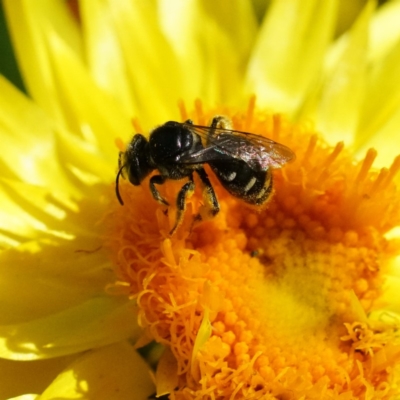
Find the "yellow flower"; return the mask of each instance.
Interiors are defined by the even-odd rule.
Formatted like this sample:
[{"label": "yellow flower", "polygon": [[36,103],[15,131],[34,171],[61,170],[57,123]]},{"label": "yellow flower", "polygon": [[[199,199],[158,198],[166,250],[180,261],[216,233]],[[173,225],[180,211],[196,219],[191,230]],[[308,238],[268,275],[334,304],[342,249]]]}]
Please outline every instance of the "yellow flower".
[{"label": "yellow flower", "polygon": [[[34,392],[45,398],[145,399],[155,393],[173,398],[390,399],[399,394],[400,368],[398,273],[400,201],[396,142],[400,121],[397,71],[400,60],[399,2],[392,2],[376,11],[373,1],[367,3],[350,29],[333,42],[338,2],[279,0],[272,2],[259,26],[250,2],[183,2],[79,1],[79,20],[63,2],[6,0],[4,5],[24,79],[33,101],[16,91],[3,77],[0,81],[0,123],[2,139],[1,184],[2,296],[0,364],[9,384],[0,389],[2,399]],[[154,202],[146,180],[138,187],[121,180],[120,189],[125,205],[120,207],[114,194],[119,142],[129,142],[133,130],[146,134],[155,124],[189,118],[205,126],[216,113],[230,116],[236,129],[252,132],[285,144],[296,153],[296,161],[274,172],[274,196],[265,208],[250,207],[225,192],[216,178],[209,174],[222,208],[218,216],[207,221],[192,222],[199,212],[203,214],[203,201],[200,188],[188,200],[184,220],[173,237],[168,234],[175,222],[175,209]],[[154,340],[165,346],[152,382],[149,367],[133,348]],[[183,182],[169,181],[160,190],[172,204]]]}]

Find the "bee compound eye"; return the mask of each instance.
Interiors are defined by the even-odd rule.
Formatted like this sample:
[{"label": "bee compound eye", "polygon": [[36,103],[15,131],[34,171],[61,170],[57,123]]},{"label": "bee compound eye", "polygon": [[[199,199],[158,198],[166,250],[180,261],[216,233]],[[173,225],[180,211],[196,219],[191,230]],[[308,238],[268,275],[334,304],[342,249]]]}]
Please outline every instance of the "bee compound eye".
[{"label": "bee compound eye", "polygon": [[149,163],[149,144],[147,140],[144,136],[140,134],[136,134],[133,139],[130,146],[129,150],[125,154],[125,168],[130,182],[134,185],[139,185],[148,174],[154,169]]}]

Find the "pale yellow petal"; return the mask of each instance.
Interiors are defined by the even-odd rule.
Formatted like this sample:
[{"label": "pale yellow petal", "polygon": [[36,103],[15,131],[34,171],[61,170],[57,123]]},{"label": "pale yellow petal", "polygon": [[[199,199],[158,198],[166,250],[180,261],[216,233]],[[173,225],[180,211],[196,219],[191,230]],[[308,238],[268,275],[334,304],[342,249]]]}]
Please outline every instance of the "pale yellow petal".
[{"label": "pale yellow petal", "polygon": [[[398,78],[400,61],[400,32],[399,25],[395,22],[400,20],[400,2],[394,2],[388,9],[384,7],[382,11],[378,13],[372,26],[371,36],[373,40],[371,60],[372,64],[369,71],[365,100],[361,110],[361,118],[356,134],[355,146],[359,153],[363,154],[368,148],[375,147],[378,151],[376,166],[387,166],[399,153],[397,144],[400,130],[400,82]],[[381,40],[381,48],[378,44]]]},{"label": "pale yellow petal", "polygon": [[372,20],[370,27],[370,39],[369,62],[372,63],[385,55],[398,41],[400,37],[400,26],[399,22],[400,14],[400,0],[392,0],[379,7]]},{"label": "pale yellow petal", "polygon": [[[199,3],[214,24],[218,25],[229,40],[231,44],[235,46],[234,51],[236,55],[240,58],[242,63],[246,60],[249,55],[256,38],[257,29],[258,29],[254,12],[250,3],[240,0],[234,0],[227,2],[224,0],[200,0]],[[222,45],[216,41],[215,47]],[[221,58],[219,63],[224,64]]]},{"label": "pale yellow petal", "polygon": [[[61,227],[59,221],[64,219],[70,211],[76,211],[76,205],[67,201],[64,193],[41,187],[31,185],[12,180],[4,179],[0,178],[0,200],[1,204],[0,213],[0,230],[7,236],[13,241],[15,245],[37,238],[38,232],[41,232],[42,239],[46,238],[57,237],[71,240],[74,236],[72,232],[66,232],[67,225]],[[0,241],[0,248],[8,247],[1,239]]]},{"label": "pale yellow petal", "polygon": [[336,29],[336,37],[348,30],[357,18],[359,14],[365,5],[366,0],[350,0],[352,1],[344,0],[339,0],[338,19]]},{"label": "pale yellow petal", "polygon": [[363,157],[367,150],[372,147],[378,150],[377,158],[374,163],[374,167],[380,168],[381,167],[389,167],[393,161],[400,153],[400,149],[398,145],[400,137],[400,109],[393,112],[396,112],[380,128],[378,132],[367,139],[362,137],[363,141],[357,143],[357,154],[359,157]]},{"label": "pale yellow petal", "polygon": [[[258,29],[253,12],[249,3],[238,0],[227,2],[223,0],[204,0],[199,2],[205,11],[205,17],[208,21],[209,31],[193,21],[198,30],[194,39],[200,37],[199,46],[203,48],[201,54],[204,64],[204,68],[202,88],[209,86],[209,92],[216,94],[210,100],[211,104],[217,103],[225,105],[234,105],[241,104],[243,88],[243,78],[246,72],[249,58],[255,41]],[[209,79],[210,71],[216,71],[214,81]],[[244,101],[249,101],[246,94]],[[195,41],[192,46],[196,45]]]},{"label": "pale yellow petal", "polygon": [[4,77],[0,76],[0,130],[2,137],[2,147],[0,164],[1,176],[6,178],[15,179],[32,184],[46,187],[56,191],[63,191],[66,196],[71,195],[77,196],[79,192],[66,177],[57,161],[56,157],[50,157],[55,154],[54,131],[57,126],[40,108],[11,85]]},{"label": "pale yellow petal", "polygon": [[79,2],[82,21],[82,28],[84,33],[86,58],[92,75],[97,85],[112,95],[119,103],[124,110],[124,114],[135,116],[138,114],[136,101],[127,72],[124,56],[111,13],[110,6],[106,0],[97,1],[95,0],[83,0]]},{"label": "pale yellow petal", "polygon": [[24,0],[5,0],[4,5],[7,19],[18,60],[25,82],[31,95],[40,106],[59,121],[65,121],[63,106],[57,92],[57,77],[53,74],[50,58],[46,44],[46,36],[53,34],[61,35],[67,44],[77,57],[82,58],[82,46],[77,24],[68,10],[64,2],[49,0],[28,1]]},{"label": "pale yellow petal", "polygon": [[[370,69],[366,94],[366,99],[362,111],[362,118],[359,125],[357,135],[357,144],[361,145],[364,142],[375,135],[379,135],[379,132],[382,127],[394,114],[398,112],[400,105],[400,82],[398,76],[400,61],[400,36],[393,45],[381,58],[377,59]],[[400,8],[397,15],[400,19]]]},{"label": "pale yellow petal", "polygon": [[61,357],[45,360],[38,360],[27,362],[8,360],[0,358],[0,372],[1,376],[0,395],[0,399],[18,398],[27,400],[31,398],[26,393],[42,393],[62,370],[64,370],[77,356],[68,356],[66,357]]},{"label": "pale yellow petal", "polygon": [[202,350],[205,344],[211,336],[212,332],[212,327],[209,314],[210,314],[209,309],[206,308],[205,310],[203,319],[198,331],[195,342],[193,348],[192,360],[191,361],[192,369],[195,365],[198,352]]},{"label": "pale yellow petal", "polygon": [[65,42],[54,33],[48,35],[48,44],[50,51],[52,65],[58,84],[60,98],[64,106],[65,114],[68,118],[68,128],[75,132],[79,132],[84,139],[90,143],[97,146],[101,154],[111,165],[115,165],[118,152],[114,142],[117,137],[129,138],[132,132],[131,117],[123,113],[118,103],[95,85],[84,66],[65,44]]},{"label": "pale yellow petal", "polygon": [[300,2],[296,0],[277,0],[272,3],[263,25],[250,63],[246,80],[246,86],[248,93],[257,93],[257,100],[264,106],[272,107],[280,112],[294,113],[301,103],[306,92],[315,79],[322,66],[322,61],[326,48],[332,37],[337,14],[337,1],[333,0],[324,1],[310,0]]},{"label": "pale yellow petal", "polygon": [[[60,132],[56,137],[54,148],[48,159],[50,169],[53,159],[57,159],[54,170],[49,170],[49,178],[56,176],[55,181],[49,181],[45,187],[21,182],[14,179],[0,178],[0,198],[2,206],[0,210],[0,231],[2,247],[19,244],[31,240],[36,240],[39,232],[42,239],[58,239],[70,240],[76,237],[86,235],[90,238],[96,234],[88,223],[91,218],[94,226],[105,212],[108,202],[104,196],[108,189],[101,184],[104,180],[111,182],[115,177],[115,170],[111,163],[104,160],[97,152],[95,147],[79,139]],[[75,193],[68,196],[68,186],[63,189],[62,184],[65,180],[74,189]],[[56,170],[61,170],[61,179],[57,179]],[[43,157],[43,172],[46,164]]]},{"label": "pale yellow petal", "polygon": [[129,338],[135,339],[138,335],[140,329],[135,321],[135,302],[104,295],[93,298],[79,305],[51,315],[19,324],[0,326],[0,357],[17,360],[30,360],[68,355],[114,343]]},{"label": "pale yellow petal", "polygon": [[186,72],[182,70],[171,48],[161,31],[157,18],[156,2],[133,2],[128,0],[108,1],[113,20],[114,28],[117,34],[126,64],[126,69],[134,98],[143,126],[147,129],[166,120],[175,119],[179,116],[176,104],[184,89],[181,77]]},{"label": "pale yellow petal", "polygon": [[326,72],[316,117],[316,125],[324,134],[331,144],[335,144],[339,141],[343,141],[348,144],[353,142],[355,132],[359,119],[359,111],[364,97],[366,78],[369,23],[375,8],[375,1],[369,1],[357,21],[339,44],[340,49],[333,48],[326,61]]},{"label": "pale yellow petal", "polygon": [[[35,75],[32,79],[34,88],[31,92],[36,101],[51,117],[65,128],[98,146],[105,156],[114,160],[115,154],[114,140],[118,135],[126,139],[132,134],[132,128],[130,120],[132,115],[123,113],[117,99],[106,93],[96,85],[85,66],[81,51],[77,51],[71,44],[66,31],[58,28],[58,24],[63,24],[63,19],[57,14],[48,13],[45,6],[49,0],[40,0],[40,7],[24,6],[14,6],[12,2],[8,2],[10,17],[13,21],[20,20],[24,21],[23,27],[28,26],[27,32],[20,32],[16,23],[12,31],[15,41],[20,42],[25,51],[25,46],[30,46],[29,58],[22,50],[21,57],[26,57],[31,69],[41,71],[44,77]],[[46,99],[41,98],[45,93]],[[30,21],[25,21],[25,16]],[[67,8],[63,12],[68,13]],[[17,5],[22,1],[18,0]]]},{"label": "pale yellow petal", "polygon": [[[29,242],[15,249],[6,250],[0,253],[0,274],[1,278],[0,291],[0,303],[8,306],[0,308],[0,325],[6,325],[16,324],[33,319],[38,319],[78,305],[95,297],[104,295],[104,287],[115,279],[112,268],[107,258],[107,253],[102,247],[102,241],[94,236],[95,232],[91,236],[87,235],[82,227],[77,226],[74,232],[80,231],[80,235],[74,240],[58,239],[42,233],[42,242]],[[88,225],[86,229],[94,228],[95,224],[90,216],[90,208],[85,211],[89,218],[86,221]],[[51,240],[53,244],[44,244]],[[95,209],[92,214],[96,213]]]},{"label": "pale yellow petal", "polygon": [[268,8],[271,2],[271,0],[251,0],[252,5],[254,10],[257,21],[261,23],[261,22],[265,15],[266,11]]},{"label": "pale yellow petal", "polygon": [[177,386],[179,381],[177,360],[176,359],[170,348],[166,348],[161,356],[157,365],[156,376],[155,374],[157,389],[157,396],[161,396],[166,395],[172,392]]},{"label": "pale yellow petal", "polygon": [[[109,141],[110,153],[108,156],[101,153],[96,145],[80,138],[71,136],[68,132],[60,130],[56,132],[55,138],[56,146],[56,155],[63,171],[75,185],[80,188],[81,192],[87,195],[93,194],[93,185],[99,183],[104,183],[108,184],[115,179],[118,162],[118,150],[116,144]],[[88,176],[85,180],[81,175]]]},{"label": "pale yellow petal", "polygon": [[19,396],[8,399],[9,400],[36,400],[40,398],[40,395],[34,394],[26,394]]},{"label": "pale yellow petal", "polygon": [[396,313],[400,316],[400,299],[399,295],[400,291],[400,256],[396,256],[393,260],[390,261],[390,268],[389,273],[386,279],[384,290],[377,303],[377,308],[389,311]]},{"label": "pale yellow petal", "polygon": [[117,400],[146,400],[155,392],[155,388],[150,377],[149,368],[145,362],[129,344],[125,343],[118,344],[93,351],[84,355],[59,375],[40,397],[40,400],[70,399]]},{"label": "pale yellow petal", "polygon": [[190,102],[195,98],[201,95],[202,100],[207,104],[223,103],[225,105],[237,104],[242,92],[242,82],[251,48],[256,37],[256,22],[250,2],[236,1],[227,2],[219,0],[215,1],[205,0],[186,2],[165,0],[160,2],[160,21],[163,31],[170,41],[182,67],[182,77],[185,89],[184,99]]}]

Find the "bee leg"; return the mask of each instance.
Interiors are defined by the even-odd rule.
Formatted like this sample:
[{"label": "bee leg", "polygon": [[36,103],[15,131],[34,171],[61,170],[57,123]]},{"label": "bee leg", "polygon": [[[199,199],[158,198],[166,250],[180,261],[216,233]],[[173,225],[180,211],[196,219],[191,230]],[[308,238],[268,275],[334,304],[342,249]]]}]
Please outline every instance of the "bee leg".
[{"label": "bee leg", "polygon": [[224,116],[222,116],[218,115],[220,116],[215,116],[212,120],[212,122],[210,128],[214,129],[218,129],[231,130],[232,128],[232,123],[230,119]]},{"label": "bee leg", "polygon": [[155,184],[161,185],[162,184],[167,180],[167,178],[160,175],[155,175],[150,178],[149,184],[151,193],[154,199],[160,203],[165,205],[168,206],[169,204],[160,194],[158,190],[156,189]]},{"label": "bee leg", "polygon": [[186,202],[187,196],[191,196],[193,194],[195,186],[192,175],[189,176],[189,181],[183,185],[183,186],[179,192],[177,198],[177,204],[176,202],[177,208],[176,221],[174,226],[170,232],[171,237],[172,236],[182,221],[184,213],[186,209]]},{"label": "bee leg", "polygon": [[231,130],[232,128],[232,123],[230,119],[224,116],[215,116],[212,120],[208,134],[207,143],[209,139],[210,138],[215,135],[215,130],[218,129]]},{"label": "bee leg", "polygon": [[[206,172],[203,168],[202,169],[196,170],[196,171],[204,185],[203,197],[205,198],[210,208],[210,213],[213,218],[219,211],[220,209],[219,203],[213,188]],[[200,214],[195,218],[201,220],[202,218]]]}]

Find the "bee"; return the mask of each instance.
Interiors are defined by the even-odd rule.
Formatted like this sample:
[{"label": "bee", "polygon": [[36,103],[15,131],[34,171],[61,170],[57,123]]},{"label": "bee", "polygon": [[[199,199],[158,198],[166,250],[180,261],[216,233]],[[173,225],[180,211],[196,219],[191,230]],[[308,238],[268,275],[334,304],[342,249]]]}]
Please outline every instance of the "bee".
[{"label": "bee", "polygon": [[148,140],[141,134],[135,134],[125,151],[119,154],[119,170],[116,177],[116,196],[121,205],[124,204],[119,191],[119,176],[127,176],[132,185],[139,185],[152,171],[157,170],[158,174],[151,176],[149,182],[150,191],[154,199],[160,203],[169,206],[168,202],[162,197],[156,186],[164,184],[168,180],[187,179],[177,195],[176,203],[177,211],[175,224],[169,235],[173,235],[182,220],[186,206],[186,198],[194,192],[195,185],[193,175],[197,174],[204,186],[204,197],[210,207],[210,216],[214,216],[221,210],[213,187],[203,165],[208,164],[224,188],[232,195],[252,205],[261,205],[267,202],[272,193],[273,185],[272,169],[279,168],[295,158],[294,153],[287,147],[267,138],[254,134],[231,129],[230,120],[222,116],[215,116],[210,126],[195,125],[191,119],[182,123],[170,121],[156,128],[151,132]]}]

